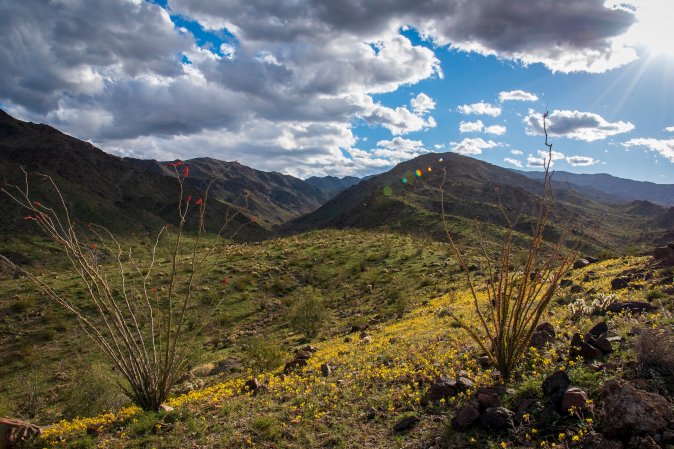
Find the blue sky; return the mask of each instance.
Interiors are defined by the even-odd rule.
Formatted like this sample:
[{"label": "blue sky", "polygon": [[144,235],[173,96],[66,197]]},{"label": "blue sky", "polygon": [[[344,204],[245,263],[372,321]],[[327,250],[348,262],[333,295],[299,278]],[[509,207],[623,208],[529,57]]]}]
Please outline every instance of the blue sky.
[{"label": "blue sky", "polygon": [[329,2],[322,0],[282,0],[272,3],[260,0],[110,0],[95,7],[83,0],[53,1],[28,0],[0,4],[0,57],[6,65],[0,83],[0,107],[21,119],[48,123],[117,155],[165,160],[209,156],[303,177],[314,175],[364,175],[384,171],[399,162],[430,151],[453,151],[506,167],[528,170],[540,168],[543,138],[540,131],[541,113],[549,111],[548,126],[554,146],[554,169],[584,173],[604,172],[627,178],[674,184],[674,30],[667,21],[674,15],[674,3],[664,0],[569,0],[565,2],[530,0],[524,9],[519,1],[487,0],[473,1],[385,0]]}]

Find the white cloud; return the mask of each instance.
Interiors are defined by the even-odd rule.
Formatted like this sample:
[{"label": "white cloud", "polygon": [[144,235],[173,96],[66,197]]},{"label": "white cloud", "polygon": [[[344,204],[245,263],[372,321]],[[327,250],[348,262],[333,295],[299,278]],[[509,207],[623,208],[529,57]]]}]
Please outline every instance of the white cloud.
[{"label": "white cloud", "polygon": [[521,150],[515,149],[511,150],[510,149],[510,153],[514,155],[522,155],[525,153]]},{"label": "white cloud", "polygon": [[500,145],[500,144],[491,140],[486,141],[481,138],[465,138],[460,142],[450,142],[450,150],[459,154],[466,155],[477,155],[481,154],[483,149],[488,149],[496,147]]},{"label": "white cloud", "polygon": [[674,139],[666,139],[644,138],[638,138],[636,139],[632,139],[622,144],[623,146],[628,148],[633,147],[645,147],[647,150],[655,152],[659,154],[663,157],[674,163]]},{"label": "white cloud", "polygon": [[461,121],[459,127],[459,131],[462,133],[476,132],[480,132],[483,130],[484,126],[483,122],[480,120],[478,120],[474,122],[467,122]]},{"label": "white cloud", "polygon": [[527,158],[527,167],[532,168],[544,168],[547,160],[546,158],[529,155]]},{"label": "white cloud", "polygon": [[505,134],[507,130],[508,129],[504,126],[500,125],[490,125],[492,126],[485,127],[484,132],[488,134],[501,135]]},{"label": "white cloud", "polygon": [[[628,132],[634,129],[633,123],[620,121],[611,123],[596,113],[565,110],[556,110],[548,115],[546,126],[547,125],[548,134],[554,136],[561,136],[590,142],[603,139],[615,135]],[[524,121],[526,125],[526,133],[530,135],[543,135],[543,115],[530,110]]]},{"label": "white cloud", "polygon": [[420,93],[410,101],[413,111],[417,114],[424,114],[435,109],[436,104],[434,100],[430,97],[424,93]]},{"label": "white cloud", "polygon": [[538,97],[534,94],[521,90],[515,90],[511,91],[501,91],[499,94],[499,102],[512,101],[537,101]]},{"label": "white cloud", "polygon": [[671,126],[664,128],[664,131],[669,132],[674,132],[674,126]]},{"label": "white cloud", "polygon": [[552,160],[553,161],[560,160],[564,160],[566,156],[562,153],[557,151],[551,150],[553,151],[547,150],[539,150],[538,152],[538,156],[542,158],[548,159],[548,158]]},{"label": "white cloud", "polygon": [[504,160],[506,162],[517,167],[522,168],[523,165],[521,161],[513,158],[506,157]]},{"label": "white cloud", "polygon": [[567,163],[573,166],[590,166],[600,162],[591,157],[583,156],[570,156],[566,158]]},{"label": "white cloud", "polygon": [[502,111],[500,107],[492,105],[488,103],[482,101],[477,103],[465,105],[461,105],[456,108],[461,114],[468,115],[478,115],[499,116]]},{"label": "white cloud", "polygon": [[394,135],[400,135],[435,127],[436,123],[435,119],[431,116],[425,117],[411,111],[405,107],[389,108],[379,103],[375,103],[369,95],[362,95],[360,96],[352,96],[349,101],[356,109],[355,115],[371,125],[379,125],[387,129]]},{"label": "white cloud", "polygon": [[372,155],[383,158],[393,163],[397,163],[411,159],[429,151],[424,146],[422,141],[416,140],[411,140],[399,137],[396,137],[391,140],[382,140],[377,143],[377,147],[371,153]]}]

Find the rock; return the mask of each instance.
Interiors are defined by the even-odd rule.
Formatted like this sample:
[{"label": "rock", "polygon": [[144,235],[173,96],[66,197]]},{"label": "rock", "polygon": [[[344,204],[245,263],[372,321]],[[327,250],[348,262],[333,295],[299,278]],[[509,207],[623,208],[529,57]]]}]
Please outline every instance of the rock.
[{"label": "rock", "polygon": [[602,391],[602,409],[600,413],[600,420],[604,434],[609,438],[614,439],[626,440],[633,436],[653,435],[667,429],[669,423],[674,421],[674,411],[668,401],[662,396],[634,388],[630,383],[620,380],[609,380],[604,385]]},{"label": "rock", "polygon": [[360,339],[359,343],[362,344],[367,344],[371,343],[372,339],[371,336],[368,335]]},{"label": "rock", "polygon": [[514,413],[511,411],[503,407],[490,407],[480,417],[480,425],[489,431],[495,433],[504,433],[514,428],[514,420],[513,422]]},{"label": "rock", "polygon": [[584,259],[588,261],[590,264],[599,262],[600,260],[601,259],[591,256],[585,256]]},{"label": "rock", "polygon": [[412,415],[412,416],[407,417],[400,420],[392,427],[395,432],[402,432],[407,430],[417,424],[421,420],[416,416]]},{"label": "rock", "polygon": [[596,433],[592,433],[583,440],[583,445],[584,449],[624,449],[623,443],[619,441],[608,440],[601,434]]},{"label": "rock", "polygon": [[466,430],[476,422],[480,416],[480,408],[479,404],[477,400],[470,400],[459,409],[456,414],[452,420],[452,425],[455,429],[462,430]]},{"label": "rock", "polygon": [[582,339],[578,333],[573,335],[570,346],[569,353],[570,357],[575,357],[582,356],[585,361],[590,361],[602,357],[603,354],[601,350],[593,346]]},{"label": "rock", "polygon": [[538,348],[541,348],[547,344],[553,342],[556,336],[555,329],[550,323],[544,322],[538,325],[535,329],[530,342],[531,346]]},{"label": "rock", "polygon": [[235,361],[227,359],[228,360],[223,360],[217,363],[215,367],[211,369],[209,375],[216,375],[223,374],[235,371],[239,368],[239,364]]},{"label": "rock", "polygon": [[244,393],[253,392],[256,390],[260,387],[260,383],[259,382],[256,378],[252,378],[252,379],[247,380],[242,387],[241,392]]},{"label": "rock", "polygon": [[574,294],[578,294],[583,292],[584,290],[584,288],[582,286],[578,285],[572,285],[570,288],[570,292]]},{"label": "rock", "polygon": [[307,359],[299,358],[297,358],[285,364],[283,372],[285,373],[283,374],[288,374],[292,373],[292,372],[303,368],[307,366],[308,362],[307,363]]},{"label": "rock", "polygon": [[599,337],[601,338],[596,338],[590,343],[591,342],[587,342],[593,345],[593,346],[597,348],[605,355],[611,353],[613,350],[611,343],[606,337]]},{"label": "rock", "polygon": [[503,377],[501,371],[499,370],[493,370],[490,374],[491,379],[494,381],[500,381],[502,378]]},{"label": "rock", "polygon": [[658,266],[665,267],[670,266],[674,266],[674,242],[668,244],[668,245],[656,248],[653,252],[653,258]]},{"label": "rock", "polygon": [[485,355],[478,358],[478,362],[481,367],[484,368],[488,368],[490,365],[491,367],[491,361],[489,357]]},{"label": "rock", "polygon": [[591,263],[586,259],[577,259],[573,264],[573,269],[578,269],[583,268]]},{"label": "rock", "polygon": [[633,313],[650,312],[658,309],[658,307],[654,306],[647,302],[641,301],[627,301],[625,302],[617,302],[610,305],[607,310],[614,313],[619,313],[623,311],[629,311]]},{"label": "rock", "polygon": [[213,363],[208,363],[199,365],[191,370],[190,374],[195,377],[203,377],[210,376],[212,371],[218,367]]},{"label": "rock", "polygon": [[629,278],[623,277],[615,277],[611,282],[611,286],[612,290],[617,290],[627,288],[629,284]]},{"label": "rock", "polygon": [[458,392],[458,386],[456,381],[451,379],[447,377],[441,377],[428,388],[427,395],[428,399],[432,401],[438,401],[442,399],[446,399],[450,397],[455,396]]},{"label": "rock", "polygon": [[162,403],[160,406],[160,411],[168,413],[174,411],[174,408],[166,404]]},{"label": "rock", "polygon": [[0,418],[0,448],[5,449],[11,449],[17,447],[24,442],[40,435],[41,431],[39,427],[28,422],[6,417]]},{"label": "rock", "polygon": [[474,385],[473,381],[469,379],[466,377],[458,377],[456,381],[456,384],[459,391],[466,391],[472,388]]},{"label": "rock", "polygon": [[643,438],[635,437],[630,440],[630,446],[636,446],[640,449],[661,449],[661,447],[651,436],[647,436]]},{"label": "rock", "polygon": [[599,337],[608,332],[608,326],[606,322],[607,321],[601,321],[591,328],[588,333],[596,337]]},{"label": "rock", "polygon": [[569,279],[563,279],[559,282],[559,286],[563,288],[569,287],[573,285],[573,281]]},{"label": "rock", "polygon": [[314,347],[310,345],[301,348],[295,349],[296,359],[309,359],[313,353],[317,351],[317,348]]},{"label": "rock", "polygon": [[323,363],[321,366],[321,372],[323,376],[324,377],[328,377],[331,375],[332,371],[332,367],[326,363]]},{"label": "rock", "polygon": [[585,391],[576,387],[570,387],[563,394],[561,405],[561,411],[570,414],[578,414],[589,410],[588,402],[588,397]]},{"label": "rock", "polygon": [[477,390],[476,398],[480,406],[481,410],[485,410],[489,408],[493,408],[502,406],[498,389],[493,387],[483,387]]},{"label": "rock", "polygon": [[570,387],[570,380],[566,371],[557,371],[546,378],[542,383],[541,387],[544,395],[554,404],[556,408],[560,408],[564,392]]}]

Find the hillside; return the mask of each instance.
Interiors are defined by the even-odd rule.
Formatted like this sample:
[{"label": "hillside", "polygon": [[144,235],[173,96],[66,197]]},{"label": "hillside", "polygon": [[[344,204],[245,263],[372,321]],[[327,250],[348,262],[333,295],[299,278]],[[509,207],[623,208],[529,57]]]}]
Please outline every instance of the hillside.
[{"label": "hillside", "polygon": [[[154,233],[166,223],[173,223],[176,217],[175,209],[178,197],[178,184],[164,163],[120,158],[109,154],[88,143],[67,135],[49,126],[19,121],[0,110],[0,180],[5,183],[22,185],[24,181],[20,168],[50,175],[62,191],[76,220],[82,223],[104,223],[113,231],[122,233],[139,232],[143,234]],[[186,183],[186,193],[200,197],[211,179],[208,225],[210,229],[218,229],[228,208],[239,208],[242,212],[236,223],[245,224],[238,236],[243,239],[259,239],[271,236],[271,227],[311,211],[327,200],[328,194],[301,180],[290,176],[251,169],[239,164],[202,158],[189,161],[191,175]],[[31,228],[23,221],[21,212],[11,201],[2,201],[0,205],[0,227],[2,231],[30,232]],[[31,188],[47,196],[47,190],[39,179],[32,177]],[[249,222],[254,216],[256,223]]]},{"label": "hillside", "polygon": [[[445,210],[455,231],[460,234],[471,234],[475,217],[483,223],[502,227],[506,222],[500,209],[501,203],[512,219],[522,212],[517,229],[523,232],[529,231],[535,210],[536,197],[542,190],[542,183],[503,168],[453,153],[423,155],[398,165],[394,169],[366,180],[344,191],[317,210],[286,225],[285,230],[298,232],[319,228],[343,228],[386,229],[430,235],[439,239],[445,238],[440,226],[440,186],[446,169],[445,194]],[[555,186],[556,208],[552,222],[557,225],[570,221],[579,233],[587,233],[583,243],[588,251],[623,251],[629,246],[647,244],[660,237],[667,230],[662,221],[667,210],[653,204],[652,214],[646,215],[633,208],[604,204],[584,196],[586,189],[557,182]],[[498,234],[497,229],[492,229],[492,234]],[[551,238],[556,232],[551,230]]]},{"label": "hillside", "polygon": [[346,176],[342,178],[339,178],[335,176],[328,176],[320,177],[313,176],[304,180],[308,183],[326,192],[329,196],[331,198],[335,196],[342,191],[354,185],[358,184],[361,180],[361,178],[350,176]]},{"label": "hillside", "polygon": [[[576,185],[595,189],[617,198],[622,202],[626,202],[638,200],[644,200],[664,206],[669,207],[674,206],[674,184],[658,184],[650,182],[638,181],[616,177],[608,174],[579,174],[562,171],[555,171],[555,177],[559,180],[566,180],[571,183]],[[542,179],[543,173],[538,171],[528,171],[512,170],[518,173],[533,179]]]}]

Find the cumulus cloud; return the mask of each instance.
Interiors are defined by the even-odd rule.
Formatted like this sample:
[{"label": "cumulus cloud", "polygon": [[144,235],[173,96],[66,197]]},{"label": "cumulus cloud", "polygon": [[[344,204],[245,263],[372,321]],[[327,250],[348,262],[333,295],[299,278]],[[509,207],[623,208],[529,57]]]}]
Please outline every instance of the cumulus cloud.
[{"label": "cumulus cloud", "polygon": [[570,156],[566,158],[567,163],[573,166],[590,166],[600,162],[591,157],[583,156]]},{"label": "cumulus cloud", "polygon": [[507,130],[508,129],[504,126],[500,125],[492,125],[484,128],[484,132],[488,134],[501,135],[505,134]]},{"label": "cumulus cloud", "polygon": [[674,132],[674,126],[671,126],[664,128],[664,131],[669,132]]},{"label": "cumulus cloud", "polygon": [[[613,123],[609,122],[599,115],[595,113],[565,110],[555,110],[547,117],[547,129],[549,134],[555,136],[562,136],[578,140],[588,141],[589,142],[606,139],[608,137],[628,132],[634,129],[634,125],[629,122],[618,121]],[[543,135],[543,119],[542,115],[529,110],[529,114],[525,117],[524,121],[526,125],[526,133],[530,135]]]},{"label": "cumulus cloud", "polygon": [[377,143],[377,147],[370,153],[377,157],[381,157],[393,163],[397,163],[414,158],[429,151],[424,146],[422,141],[416,140],[411,140],[399,137],[396,137],[391,140],[382,140]]},{"label": "cumulus cloud", "polygon": [[644,138],[638,138],[636,139],[632,139],[622,144],[625,147],[643,147],[650,151],[654,152],[674,163],[674,139],[666,139]]},{"label": "cumulus cloud", "polygon": [[525,153],[521,150],[517,149],[512,149],[514,150],[510,150],[510,153],[514,155],[522,155]]},{"label": "cumulus cloud", "polygon": [[424,114],[435,109],[436,104],[434,100],[430,97],[424,93],[420,93],[414,98],[410,101],[413,111],[417,114]]},{"label": "cumulus cloud", "polygon": [[476,132],[480,132],[483,130],[484,126],[483,122],[480,120],[478,120],[474,122],[467,122],[461,121],[459,127],[459,131],[462,133]]},{"label": "cumulus cloud", "polygon": [[488,103],[482,101],[477,103],[457,106],[457,110],[462,114],[467,115],[478,115],[499,116],[502,111],[500,107],[492,105]]},{"label": "cumulus cloud", "polygon": [[513,158],[507,157],[505,159],[504,157],[504,162],[508,163],[517,167],[522,168],[522,164],[523,165],[521,161]]},{"label": "cumulus cloud", "polygon": [[512,101],[537,101],[538,97],[534,94],[521,90],[515,90],[511,91],[501,91],[499,94],[499,102]]},{"label": "cumulus cloud", "polygon": [[[257,0],[170,0],[170,11],[150,1],[109,0],[94,8],[84,0],[0,2],[0,57],[4,67],[0,83],[0,103],[23,119],[51,123],[70,133],[118,152],[162,159],[195,154],[231,159],[232,155],[257,167],[297,174],[319,174],[333,168],[341,174],[360,173],[368,167],[382,167],[393,161],[356,148],[352,128],[359,121],[386,129],[395,137],[437,126],[431,114],[436,102],[423,92],[406,105],[382,104],[372,98],[443,74],[433,45],[417,45],[400,32],[402,26],[412,27],[433,44],[531,64],[539,62],[556,71],[601,71],[620,66],[635,57],[630,48],[620,46],[618,40],[636,19],[628,10],[605,8],[603,0],[529,1],[525,10],[513,2],[486,0],[481,2],[388,0],[333,2],[310,0],[270,3]],[[484,103],[468,106],[469,113],[499,116],[500,108]],[[213,38],[208,42],[195,38],[193,27]],[[179,17],[193,25],[176,26],[170,17]],[[540,17],[555,17],[547,27],[540,27]]]},{"label": "cumulus cloud", "polygon": [[450,150],[459,154],[466,155],[477,155],[482,154],[482,149],[488,149],[500,146],[500,144],[491,140],[486,141],[481,138],[465,138],[460,142],[450,142]]},{"label": "cumulus cloud", "polygon": [[527,158],[527,167],[532,168],[544,168],[547,161],[547,159],[542,157],[531,155],[530,154]]}]

